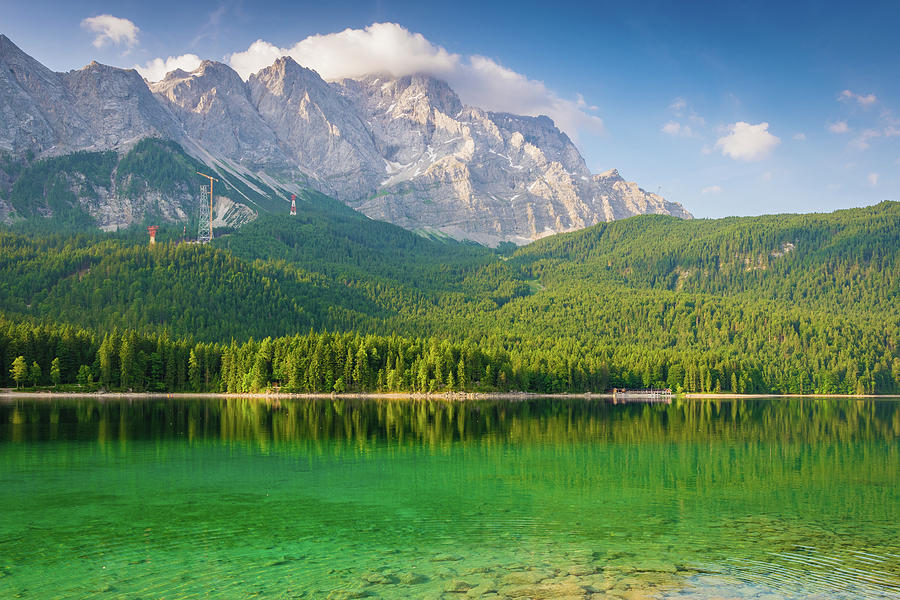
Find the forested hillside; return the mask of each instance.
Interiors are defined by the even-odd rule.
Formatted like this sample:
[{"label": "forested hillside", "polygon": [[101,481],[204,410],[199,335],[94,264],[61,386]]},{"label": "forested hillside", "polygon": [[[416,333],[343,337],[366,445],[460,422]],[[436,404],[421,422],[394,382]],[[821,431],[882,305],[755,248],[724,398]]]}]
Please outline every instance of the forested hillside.
[{"label": "forested hillside", "polygon": [[[180,145],[168,140],[145,138],[123,153],[81,151],[66,155],[37,159],[32,156],[13,157],[0,152],[0,221],[14,225],[17,230],[45,234],[63,231],[78,232],[95,231],[99,228],[114,230],[137,224],[187,223],[193,235],[197,227],[199,202],[206,199],[199,187],[205,180],[196,173],[212,170],[186,153]],[[211,173],[220,181],[214,185],[215,196],[244,209],[213,215],[233,226],[250,220],[260,212],[287,212],[289,199],[286,192],[247,173],[240,175],[226,165],[220,165]]]},{"label": "forested hillside", "polygon": [[656,216],[637,217],[541,240],[508,255],[473,245],[430,241],[388,224],[372,221],[326,198],[307,195],[296,218],[266,216],[205,246],[178,243],[179,232],[162,230],[155,248],[146,247],[146,233],[32,236],[0,233],[0,357],[5,363],[0,384],[15,386],[12,362],[21,355],[28,369],[18,383],[50,385],[52,360],[59,359],[61,382],[90,381],[108,388],[251,392],[275,386],[295,391],[458,390],[601,391],[613,386],[667,386],[681,391],[867,393],[900,393],[900,203],[822,214],[688,221]]}]

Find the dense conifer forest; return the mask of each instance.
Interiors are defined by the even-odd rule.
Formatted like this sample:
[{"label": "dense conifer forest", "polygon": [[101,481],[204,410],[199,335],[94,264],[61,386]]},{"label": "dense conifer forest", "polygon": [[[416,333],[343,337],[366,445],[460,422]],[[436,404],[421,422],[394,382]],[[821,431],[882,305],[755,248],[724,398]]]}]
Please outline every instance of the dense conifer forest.
[{"label": "dense conifer forest", "polygon": [[267,215],[204,246],[180,242],[181,227],[163,227],[153,248],[140,228],[113,234],[36,233],[13,226],[0,229],[0,385],[8,387],[169,391],[253,392],[274,389],[302,392],[399,391],[468,391],[599,392],[612,387],[662,386],[685,392],[900,393],[900,203],[831,213],[685,221],[663,216],[642,216],[547,238],[511,252],[451,241],[434,241],[365,217],[324,196],[311,193],[301,199],[298,217]]}]

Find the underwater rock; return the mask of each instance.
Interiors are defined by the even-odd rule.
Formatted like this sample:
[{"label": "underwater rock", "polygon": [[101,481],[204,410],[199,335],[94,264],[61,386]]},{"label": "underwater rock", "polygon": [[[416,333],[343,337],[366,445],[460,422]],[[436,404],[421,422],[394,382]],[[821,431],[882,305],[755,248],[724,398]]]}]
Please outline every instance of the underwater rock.
[{"label": "underwater rock", "polygon": [[460,593],[467,592],[476,586],[470,583],[463,580],[452,580],[445,588],[445,592]]},{"label": "underwater rock", "polygon": [[429,578],[422,574],[409,572],[407,573],[401,573],[396,576],[400,584],[412,585],[419,584],[427,582]]},{"label": "underwater rock", "polygon": [[537,571],[515,571],[504,576],[501,580],[503,584],[511,585],[534,584],[538,583],[551,576],[549,573]]}]

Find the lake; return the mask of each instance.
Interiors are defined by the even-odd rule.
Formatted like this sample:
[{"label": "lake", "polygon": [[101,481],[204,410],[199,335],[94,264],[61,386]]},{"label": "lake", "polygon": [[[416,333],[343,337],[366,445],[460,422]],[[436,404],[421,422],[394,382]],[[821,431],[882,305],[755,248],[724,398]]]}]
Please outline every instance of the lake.
[{"label": "lake", "polygon": [[532,399],[517,401],[356,400],[134,399],[107,397],[99,400],[14,398],[0,402],[0,598],[624,598],[816,598],[821,599],[900,598],[900,401],[866,399],[777,399],[675,400],[670,404],[618,404],[596,399]]}]

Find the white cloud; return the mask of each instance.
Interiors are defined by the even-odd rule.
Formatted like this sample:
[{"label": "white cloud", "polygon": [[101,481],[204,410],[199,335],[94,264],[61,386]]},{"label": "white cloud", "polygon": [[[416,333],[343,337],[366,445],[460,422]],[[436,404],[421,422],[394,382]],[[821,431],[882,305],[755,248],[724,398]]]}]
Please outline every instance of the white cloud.
[{"label": "white cloud", "polygon": [[196,69],[200,66],[201,60],[196,54],[186,54],[176,57],[169,57],[165,59],[157,58],[149,61],[142,66],[136,65],[133,68],[139,72],[146,80],[153,82],[163,79],[167,73],[179,69],[190,72]]},{"label": "white cloud", "polygon": [[461,64],[460,56],[433,44],[420,34],[415,34],[395,23],[375,23],[363,29],[347,29],[338,33],[310,36],[288,48],[280,48],[268,42],[257,40],[245,51],[232,54],[229,58],[232,67],[245,79],[257,71],[270,65],[280,56],[290,56],[300,64],[315,70],[325,79],[329,80],[383,73],[396,77],[423,72],[438,76],[453,72]]},{"label": "white cloud", "polygon": [[729,126],[729,134],[717,140],[715,147],[721,151],[723,155],[739,160],[753,161],[765,158],[781,143],[781,139],[768,132],[769,123],[765,122],[754,125],[741,121]]},{"label": "white cloud", "polygon": [[879,175],[876,173],[869,173],[867,177],[868,182],[870,186],[874,187],[878,185]]},{"label": "white cloud", "polygon": [[804,141],[807,139],[805,134],[801,132],[794,135],[792,139],[798,141]]},{"label": "white cloud", "polygon": [[774,176],[772,172],[770,171],[766,171],[760,176],[760,180],[764,182],[770,182]]},{"label": "white cloud", "polygon": [[701,194],[705,195],[714,194],[718,194],[722,192],[721,186],[715,185],[705,187],[701,190]]},{"label": "white cloud", "polygon": [[670,121],[661,128],[662,132],[672,136],[689,137],[693,137],[695,135],[690,126],[681,124],[675,121]]},{"label": "white cloud", "polygon": [[[259,39],[250,45],[246,51],[231,54],[228,58],[229,65],[244,79],[248,79],[250,75],[272,64],[279,58],[283,56],[290,55],[290,49],[283,49],[263,40]],[[307,64],[304,66],[311,66]]]},{"label": "white cloud", "polygon": [[579,131],[603,132],[603,120],[589,111],[595,110],[580,95],[573,100],[561,98],[541,81],[536,81],[503,66],[492,59],[479,55],[460,56],[432,43],[423,36],[394,23],[375,23],[363,29],[347,29],[338,33],[310,36],[288,48],[281,48],[263,40],[257,40],[245,51],[231,54],[227,61],[244,79],[270,65],[280,56],[291,56],[297,63],[317,71],[326,81],[382,73],[397,77],[418,73],[428,74],[446,80],[460,96],[464,103],[490,110],[537,116],[542,114],[551,117],[562,130],[576,138]]},{"label": "white cloud", "polygon": [[843,90],[838,97],[838,101],[851,101],[855,100],[861,107],[869,107],[877,102],[877,97],[873,94],[862,95],[854,93],[849,90]]},{"label": "white cloud", "polygon": [[125,43],[129,48],[137,44],[139,29],[132,21],[107,14],[103,14],[94,17],[86,18],[81,22],[81,26],[98,34],[92,43],[95,47],[100,48],[108,43],[117,44]]},{"label": "white cloud", "polygon": [[529,79],[525,76],[507,68],[486,57],[470,55],[467,62],[444,77],[465,103],[489,110],[534,116],[546,115],[552,118],[558,127],[576,139],[579,131],[602,133],[604,129],[602,119],[580,108],[577,102],[561,98],[542,82]]},{"label": "white cloud", "polygon": [[838,134],[846,133],[850,131],[846,121],[835,121],[837,122],[827,124],[827,128],[830,132]]}]

